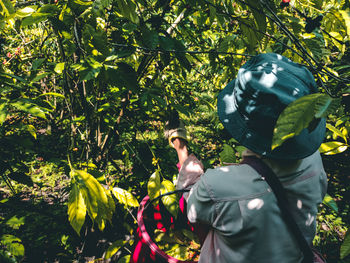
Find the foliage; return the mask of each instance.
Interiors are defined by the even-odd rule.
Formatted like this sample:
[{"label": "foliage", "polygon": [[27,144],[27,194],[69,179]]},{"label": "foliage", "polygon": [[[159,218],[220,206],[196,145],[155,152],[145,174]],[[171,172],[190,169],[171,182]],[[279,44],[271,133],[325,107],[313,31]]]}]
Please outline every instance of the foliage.
[{"label": "foliage", "polygon": [[[76,0],[20,1],[0,0],[0,51],[2,63],[0,69],[0,190],[7,196],[26,196],[30,192],[32,198],[40,198],[42,192],[53,194],[55,199],[45,198],[48,203],[59,202],[69,207],[67,220],[78,235],[66,232],[52,241],[68,256],[78,260],[87,251],[79,248],[75,256],[73,247],[79,247],[77,240],[85,240],[96,231],[117,227],[120,234],[131,235],[136,226],[134,216],[138,202],[148,192],[151,199],[175,189],[171,181],[177,172],[175,165],[176,157],[162,137],[162,124],[171,110],[178,110],[192,133],[191,148],[204,162],[206,168],[219,164],[238,161],[243,148],[230,140],[216,116],[215,99],[218,93],[250,56],[263,52],[276,52],[305,65],[312,71],[320,87],[320,93],[297,101],[285,110],[287,117],[282,116],[277,124],[274,147],[279,145],[320,117],[327,117],[327,137],[320,149],[326,157],[339,158],[348,156],[348,139],[350,103],[349,98],[349,45],[350,26],[349,1],[296,1],[284,8],[279,1],[219,0],[141,0]],[[336,181],[330,195],[337,199],[339,217],[343,217],[349,206],[342,205],[345,186],[337,181],[340,176],[336,167],[329,170],[331,182]],[[126,259],[124,236],[110,238],[104,249],[111,247],[107,255]],[[176,214],[174,194],[161,199],[170,212]],[[30,244],[8,225],[2,234],[17,236],[23,241],[25,248]],[[345,260],[348,252],[345,242],[341,255]],[[104,253],[96,252],[95,258],[101,258]],[[30,253],[29,249],[24,249],[24,257]]]}]

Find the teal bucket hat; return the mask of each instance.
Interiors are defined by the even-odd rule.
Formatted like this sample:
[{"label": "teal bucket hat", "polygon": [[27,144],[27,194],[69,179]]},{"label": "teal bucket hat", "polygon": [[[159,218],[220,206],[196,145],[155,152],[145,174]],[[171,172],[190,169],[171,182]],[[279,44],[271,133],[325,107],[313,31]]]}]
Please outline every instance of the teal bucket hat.
[{"label": "teal bucket hat", "polygon": [[303,130],[300,134],[289,139],[272,151],[271,146],[274,127],[280,114],[290,103],[299,98],[306,95],[319,92],[313,76],[309,70],[303,66],[293,62],[289,59],[281,55],[272,53],[258,55],[252,58],[242,66],[237,75],[236,79],[232,80],[219,94],[217,104],[219,118],[225,128],[231,135],[235,139],[241,144],[256,153],[268,158],[290,160],[302,159],[314,153],[319,147],[324,139],[326,127],[324,118],[320,120],[315,128],[311,130],[307,128]]}]

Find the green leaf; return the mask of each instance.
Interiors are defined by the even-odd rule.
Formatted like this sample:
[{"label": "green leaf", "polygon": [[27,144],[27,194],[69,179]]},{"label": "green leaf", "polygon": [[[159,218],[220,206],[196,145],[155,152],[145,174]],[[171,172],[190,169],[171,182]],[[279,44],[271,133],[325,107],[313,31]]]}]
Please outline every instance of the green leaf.
[{"label": "green leaf", "polygon": [[339,11],[341,14],[345,22],[346,27],[347,31],[347,35],[350,36],[350,11],[349,9],[347,10],[341,10]]},{"label": "green leaf", "polygon": [[36,129],[33,125],[27,125],[27,131],[36,139],[37,138]]},{"label": "green leaf", "polygon": [[22,20],[22,24],[21,24],[23,27],[32,25],[46,20],[50,14],[44,13],[34,13],[30,16],[26,17]]},{"label": "green leaf", "polygon": [[13,229],[19,229],[20,227],[21,226],[25,224],[25,217],[22,217],[18,218],[15,216],[12,217],[8,220],[6,221],[6,225]]},{"label": "green leaf", "polygon": [[323,203],[324,204],[331,208],[334,211],[338,213],[338,208],[337,204],[332,197],[328,194],[326,194],[324,198]]},{"label": "green leaf", "polygon": [[128,255],[123,257],[119,259],[118,258],[118,263],[129,263],[130,261],[130,257],[132,256]]},{"label": "green leaf", "polygon": [[346,234],[343,242],[340,248],[340,258],[343,259],[349,255],[350,253],[350,230],[348,230]]},{"label": "green leaf", "polygon": [[9,252],[13,255],[17,257],[23,257],[24,255],[25,249],[23,245],[21,244],[22,240],[17,237],[13,235],[7,234],[5,234],[1,236],[0,240],[0,244],[1,244],[6,247]]},{"label": "green leaf", "polygon": [[112,192],[119,202],[127,206],[138,207],[139,205],[139,203],[135,197],[129,192],[123,189],[118,187],[114,187],[112,190]]},{"label": "green leaf", "polygon": [[45,113],[43,109],[37,105],[32,102],[31,100],[25,99],[19,99],[16,101],[9,104],[19,110],[23,111],[36,117],[40,117],[41,118],[46,119]]},{"label": "green leaf", "polygon": [[219,154],[221,162],[225,164],[235,163],[236,161],[235,152],[233,148],[229,145],[228,144],[224,144],[223,146],[223,150]]},{"label": "green leaf", "polygon": [[348,147],[348,145],[342,142],[335,141],[331,141],[331,142],[322,143],[319,149],[320,153],[322,153],[326,155],[332,155],[340,153],[346,151]]},{"label": "green leaf", "polygon": [[[251,0],[247,0],[248,5],[249,3],[249,8],[253,14],[255,20],[257,25],[257,27],[260,31],[265,32],[267,27],[266,18],[266,14],[265,16],[264,12],[258,11],[263,9],[262,8],[259,1]],[[263,36],[263,34],[258,34],[259,38],[261,39]]]},{"label": "green leaf", "polygon": [[109,246],[104,257],[104,259],[108,259],[112,257],[115,253],[117,253],[120,248],[128,241],[124,240],[118,240],[114,242],[113,241],[112,245]]},{"label": "green leaf", "polygon": [[139,22],[139,18],[137,13],[136,12],[136,5],[133,0],[118,0],[117,3],[118,13],[122,16],[128,19],[132,22],[136,24],[140,23]]},{"label": "green leaf", "polygon": [[328,95],[326,94],[322,94],[322,96],[318,97],[316,101],[315,116],[315,118],[325,118],[330,114],[336,112],[337,109],[339,108],[341,99],[337,98],[332,98]]},{"label": "green leaf", "polygon": [[272,150],[281,145],[285,141],[290,138],[298,135],[304,129],[308,127],[312,121],[316,118],[321,118],[325,117],[336,109],[338,101],[332,98],[326,94],[317,93],[304,96],[294,101],[287,106],[281,114],[278,119],[275,127],[272,142]]},{"label": "green leaf", "polygon": [[157,46],[159,42],[158,34],[157,31],[150,30],[146,29],[144,29],[142,33],[142,40],[145,46],[151,49],[155,49]]},{"label": "green leaf", "polygon": [[32,62],[32,70],[37,70],[43,63],[46,59],[44,58],[40,58],[35,60]]},{"label": "green leaf", "polygon": [[87,1],[83,0],[73,0],[74,3],[78,5],[85,6],[89,6],[93,4],[93,2],[88,0]]},{"label": "green leaf", "polygon": [[254,30],[256,27],[254,21],[246,19],[242,20],[243,21],[239,24],[243,34],[241,34],[247,38],[247,44],[250,51],[254,50],[258,42],[258,38],[256,30]]},{"label": "green leaf", "polygon": [[60,62],[62,63],[57,63],[55,66],[54,71],[59,74],[63,74],[62,73],[65,67],[65,62]]},{"label": "green leaf", "polygon": [[7,105],[7,103],[3,103],[1,104],[0,105],[0,125],[2,125],[4,121],[5,121],[8,114]]},{"label": "green leaf", "polygon": [[37,7],[38,6],[27,6],[27,7],[20,9],[16,11],[16,15],[17,17],[21,17],[21,18],[29,16],[36,11]]},{"label": "green leaf", "polygon": [[[345,135],[338,129],[331,125],[332,124],[327,123],[326,126],[329,130],[333,132],[337,137],[340,137],[344,139],[345,143],[347,143],[347,139]],[[334,139],[336,139],[335,137]]]},{"label": "green leaf", "polygon": [[225,37],[224,37],[222,41],[220,43],[218,47],[218,51],[221,52],[227,52],[228,49],[233,46],[234,40],[236,39],[237,35],[230,35]]},{"label": "green leaf", "polygon": [[15,10],[10,0],[1,0],[0,3],[1,6],[3,11],[5,12],[6,16],[10,16],[9,15],[14,13],[15,11]]},{"label": "green leaf", "polygon": [[111,221],[115,207],[113,199],[108,191],[90,174],[85,171],[81,170],[71,170],[71,176],[77,180],[80,190],[84,199],[85,204],[89,215],[91,219],[98,223],[98,225],[101,231],[105,228],[105,220]]},{"label": "green leaf", "polygon": [[52,96],[62,98],[63,98],[64,100],[65,96],[59,93],[51,92],[45,92],[47,93],[43,93],[38,96],[38,97],[45,96]]},{"label": "green leaf", "polygon": [[[166,195],[161,198],[162,201],[167,210],[176,218],[178,213],[179,205],[178,201],[179,202],[178,198],[176,194],[169,194],[171,195]],[[172,182],[168,180],[163,180],[161,183],[161,189],[160,187],[161,194],[165,194],[169,192],[175,191],[176,188]]]},{"label": "green leaf", "polygon": [[85,221],[86,211],[86,206],[84,201],[83,196],[77,184],[73,184],[73,186],[70,192],[68,202],[68,211],[69,221],[73,228],[77,233],[80,237],[80,231]]},{"label": "green leaf", "polygon": [[147,185],[148,195],[150,199],[151,200],[152,200],[159,196],[160,192],[160,188],[161,188],[159,171],[157,169],[157,171],[153,173],[150,177]]}]

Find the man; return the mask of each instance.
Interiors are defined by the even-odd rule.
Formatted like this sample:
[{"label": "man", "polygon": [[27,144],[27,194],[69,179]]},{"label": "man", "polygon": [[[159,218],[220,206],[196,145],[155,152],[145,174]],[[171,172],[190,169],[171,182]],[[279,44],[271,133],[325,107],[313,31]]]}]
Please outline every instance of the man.
[{"label": "man", "polygon": [[[318,149],[325,135],[325,119],[320,119],[316,128],[303,130],[299,135],[289,139],[279,147],[272,151],[271,144],[274,127],[279,116],[286,106],[298,98],[319,91],[312,75],[306,68],[278,54],[270,53],[257,55],[247,62],[239,71],[236,78],[227,85],[218,96],[218,115],[225,128],[239,143],[247,148],[243,155],[243,159],[252,155],[262,159],[273,171],[282,183],[286,191],[292,214],[307,242],[311,244],[315,234],[317,209],[326,192],[327,180]],[[193,155],[188,155],[185,127],[166,131],[169,142],[177,151],[180,167],[177,189],[191,188],[190,194],[184,194],[187,201],[187,214],[190,222],[205,225],[208,231],[201,249],[200,263],[213,262],[295,263],[302,262],[303,255],[294,236],[283,219],[274,194],[258,172],[246,163],[210,169],[204,173],[202,163]]]}]

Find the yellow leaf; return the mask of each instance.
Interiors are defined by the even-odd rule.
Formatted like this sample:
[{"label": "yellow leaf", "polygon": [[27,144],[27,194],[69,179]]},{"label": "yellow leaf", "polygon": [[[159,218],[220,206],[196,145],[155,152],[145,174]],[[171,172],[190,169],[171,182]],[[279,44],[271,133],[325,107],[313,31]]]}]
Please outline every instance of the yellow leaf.
[{"label": "yellow leaf", "polygon": [[127,206],[138,207],[139,205],[139,203],[135,197],[129,192],[123,189],[118,187],[114,187],[112,190],[112,192],[119,202]]},{"label": "yellow leaf", "polygon": [[348,147],[348,145],[344,143],[336,141],[332,141],[330,142],[322,143],[319,149],[320,153],[322,153],[326,155],[332,155],[340,153],[345,151]]},{"label": "yellow leaf", "polygon": [[82,194],[90,217],[98,223],[100,229],[103,229],[105,225],[105,220],[111,220],[114,210],[114,202],[108,190],[107,190],[90,174],[85,171],[81,170],[73,170],[72,173],[76,178],[79,184],[80,189]]},{"label": "yellow leaf", "polygon": [[152,200],[159,196],[160,188],[161,187],[160,182],[160,176],[158,171],[157,171],[153,173],[149,179],[147,186],[148,193],[150,200]]},{"label": "yellow leaf", "polygon": [[117,253],[120,248],[128,241],[125,240],[118,240],[114,242],[113,242],[111,246],[109,247],[108,248],[104,257],[104,259],[108,259],[112,257],[115,253]]},{"label": "yellow leaf", "polygon": [[[164,205],[171,214],[175,217],[177,217],[179,206],[178,202],[178,198],[176,194],[169,194],[171,195],[166,195],[161,198]],[[168,180],[163,180],[161,184],[161,194],[163,194],[175,191],[176,188],[172,182]]]},{"label": "yellow leaf", "polygon": [[77,233],[79,235],[80,235],[80,231],[83,224],[84,224],[86,213],[86,208],[82,194],[76,184],[74,184],[71,190],[69,195],[68,206],[68,211],[69,221],[73,228]]}]

